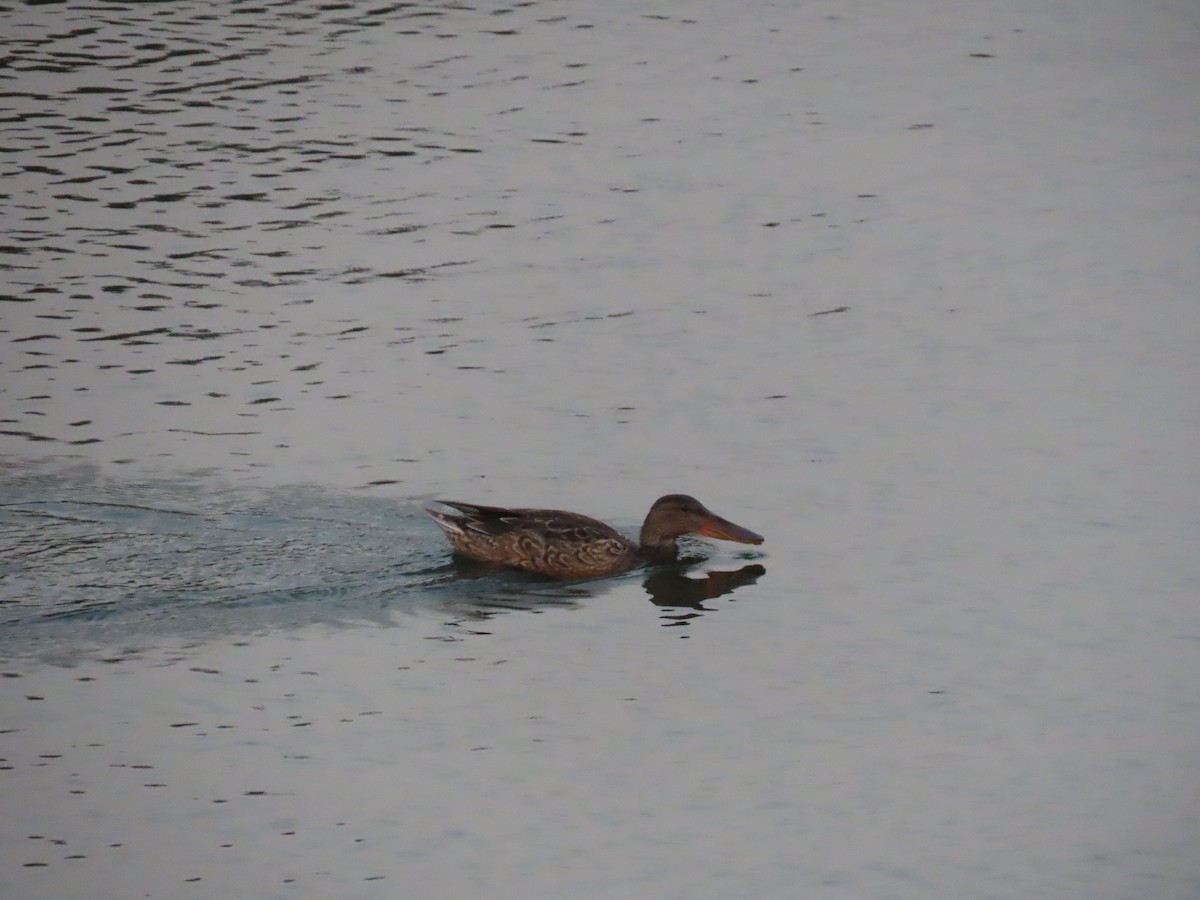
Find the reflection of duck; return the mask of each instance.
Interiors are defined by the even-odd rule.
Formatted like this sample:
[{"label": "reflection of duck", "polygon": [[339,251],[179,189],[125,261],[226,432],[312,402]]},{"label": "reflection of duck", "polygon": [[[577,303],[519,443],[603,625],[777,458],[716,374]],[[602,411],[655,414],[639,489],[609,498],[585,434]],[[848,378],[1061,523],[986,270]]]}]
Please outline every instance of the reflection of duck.
[{"label": "reflection of duck", "polygon": [[737,570],[729,571],[709,571],[701,578],[690,578],[678,571],[669,569],[654,572],[645,579],[644,587],[654,605],[665,607],[680,607],[702,610],[704,601],[713,599],[729,593],[743,586],[755,583],[767,571],[761,564],[748,564]]},{"label": "reflection of duck", "polygon": [[451,501],[436,501],[457,510],[460,515],[432,509],[426,510],[445,533],[456,553],[480,562],[528,570],[560,579],[584,579],[616,574],[650,563],[674,561],[677,554],[676,538],[693,532],[707,537],[752,544],[762,543],[763,537],[716,515],[690,496],[675,494],[659,498],[652,506],[641,528],[639,540],[636,544],[602,522],[584,515],[556,510],[499,508]]}]

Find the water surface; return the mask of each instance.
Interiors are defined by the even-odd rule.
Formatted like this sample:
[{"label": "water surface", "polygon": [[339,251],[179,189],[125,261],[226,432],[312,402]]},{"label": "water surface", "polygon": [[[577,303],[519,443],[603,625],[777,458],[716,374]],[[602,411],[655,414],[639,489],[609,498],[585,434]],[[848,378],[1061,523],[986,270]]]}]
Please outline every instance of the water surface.
[{"label": "water surface", "polygon": [[[1200,442],[1195,70],[1200,34],[1195,5],[1171,1],[889,5],[684,2],[658,7],[565,0],[514,4],[35,4],[0,8],[0,670],[0,894],[6,897],[465,897],[1192,898],[1199,895],[1200,682]],[[683,491],[767,537],[762,548],[696,545],[686,565],[570,586],[456,565],[421,506],[433,497],[579,510],[633,532],[655,496]]]}]

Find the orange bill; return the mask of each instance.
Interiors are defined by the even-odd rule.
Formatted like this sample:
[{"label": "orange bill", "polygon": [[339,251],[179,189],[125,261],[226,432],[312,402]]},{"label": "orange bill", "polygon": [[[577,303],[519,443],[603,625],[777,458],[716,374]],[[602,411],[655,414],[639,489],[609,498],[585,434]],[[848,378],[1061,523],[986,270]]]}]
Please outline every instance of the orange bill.
[{"label": "orange bill", "polygon": [[714,514],[710,513],[708,518],[698,530],[698,534],[712,538],[750,544],[761,544],[764,540],[762,536],[752,531]]}]

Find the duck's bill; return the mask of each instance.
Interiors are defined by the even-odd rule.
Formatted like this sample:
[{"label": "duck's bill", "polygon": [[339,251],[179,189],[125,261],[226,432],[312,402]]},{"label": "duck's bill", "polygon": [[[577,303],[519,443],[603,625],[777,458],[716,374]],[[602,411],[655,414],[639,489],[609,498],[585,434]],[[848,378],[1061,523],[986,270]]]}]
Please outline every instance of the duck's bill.
[{"label": "duck's bill", "polygon": [[750,544],[761,544],[764,540],[762,536],[752,531],[714,514],[710,514],[710,518],[699,528],[697,533],[703,536],[718,539]]}]

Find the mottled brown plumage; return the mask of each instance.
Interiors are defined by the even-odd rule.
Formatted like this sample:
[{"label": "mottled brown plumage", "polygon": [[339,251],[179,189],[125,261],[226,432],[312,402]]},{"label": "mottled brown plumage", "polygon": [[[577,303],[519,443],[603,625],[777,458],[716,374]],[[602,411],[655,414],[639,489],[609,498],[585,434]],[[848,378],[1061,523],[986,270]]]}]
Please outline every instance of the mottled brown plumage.
[{"label": "mottled brown plumage", "polygon": [[621,573],[648,563],[675,560],[677,552],[676,538],[692,532],[709,537],[754,544],[760,544],[764,538],[713,513],[692,497],[675,494],[662,497],[651,506],[636,544],[602,522],[587,516],[559,510],[502,508],[452,501],[436,501],[458,512],[450,513],[431,508],[426,510],[444,532],[456,553],[483,563],[527,570],[560,579],[577,580]]}]

